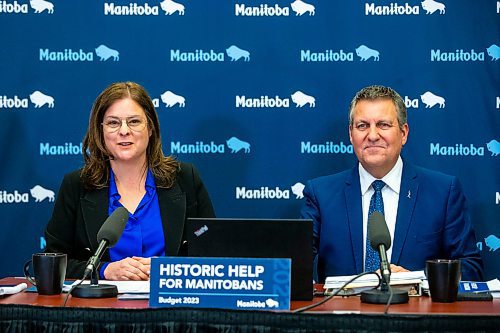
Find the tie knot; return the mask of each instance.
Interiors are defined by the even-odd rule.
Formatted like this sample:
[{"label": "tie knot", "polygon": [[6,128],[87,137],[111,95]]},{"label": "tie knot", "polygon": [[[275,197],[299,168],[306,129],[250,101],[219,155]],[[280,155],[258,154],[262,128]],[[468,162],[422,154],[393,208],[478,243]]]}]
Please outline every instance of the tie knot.
[{"label": "tie knot", "polygon": [[376,192],[381,191],[381,190],[386,184],[381,180],[375,180],[372,184],[372,186]]}]

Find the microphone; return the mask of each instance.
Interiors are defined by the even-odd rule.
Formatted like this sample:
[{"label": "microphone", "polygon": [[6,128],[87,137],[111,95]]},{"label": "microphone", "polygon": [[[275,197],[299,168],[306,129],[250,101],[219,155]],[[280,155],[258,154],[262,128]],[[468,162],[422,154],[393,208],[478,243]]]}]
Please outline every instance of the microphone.
[{"label": "microphone", "polygon": [[97,237],[99,244],[98,248],[93,256],[89,260],[87,264],[85,271],[84,276],[86,276],[90,273],[95,269],[96,269],[105,250],[109,247],[113,247],[118,241],[122,234],[129,217],[129,213],[127,209],[123,207],[118,207],[105,221],[98,232]]},{"label": "microphone", "polygon": [[129,217],[129,213],[127,209],[123,207],[119,207],[106,219],[97,234],[97,238],[99,245],[94,255],[88,260],[82,280],[83,281],[90,273],[91,277],[90,285],[76,285],[70,292],[74,297],[85,298],[104,298],[115,297],[118,293],[116,285],[102,284],[98,285],[98,277],[97,268],[104,251],[109,247],[115,246],[122,234]]},{"label": "microphone", "polygon": [[391,273],[386,251],[391,247],[391,239],[389,231],[383,215],[380,212],[376,211],[370,215],[369,220],[368,235],[372,248],[379,253],[380,259],[380,269],[383,280],[388,286],[390,283],[390,277]]},{"label": "microphone", "polygon": [[409,296],[407,291],[393,288],[390,287],[390,277],[391,273],[386,251],[391,247],[391,238],[384,216],[379,212],[375,210],[369,217],[368,235],[372,248],[378,252],[380,257],[380,269],[382,277],[382,281],[380,289],[374,289],[361,292],[361,301],[365,303],[380,304],[387,304],[391,303],[396,304],[407,303],[409,300]]}]

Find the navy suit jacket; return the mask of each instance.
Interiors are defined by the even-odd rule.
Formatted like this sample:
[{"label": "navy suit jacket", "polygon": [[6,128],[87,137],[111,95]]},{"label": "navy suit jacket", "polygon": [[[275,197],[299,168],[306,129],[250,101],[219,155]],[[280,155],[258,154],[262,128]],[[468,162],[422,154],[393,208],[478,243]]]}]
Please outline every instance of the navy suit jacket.
[{"label": "navy suit jacket", "polygon": [[[52,252],[67,253],[68,259],[66,278],[81,278],[85,269],[87,260],[94,254],[98,247],[97,233],[108,216],[109,200],[109,186],[101,189],[93,190],[87,190],[83,187],[80,176],[80,169],[65,176],[59,191],[52,216],[45,231],[46,243],[46,252]],[[185,231],[185,220],[189,217],[215,217],[211,201],[195,167],[187,163],[181,163],[174,185],[170,188],[156,187],[165,240],[165,256],[187,255],[187,245]],[[107,249],[102,258],[103,262],[110,261],[109,252]]]},{"label": "navy suit jacket", "polygon": [[[456,177],[414,166],[404,161],[392,251],[391,262],[410,270],[423,270],[427,259],[461,259],[462,280],[483,280],[482,260],[476,246],[475,234],[467,210],[465,197],[462,192],[461,185]],[[361,194],[358,165],[353,168],[337,174],[321,177],[308,181],[303,193],[307,201],[301,211],[302,218],[309,218],[314,221],[313,234],[313,256],[317,258],[317,267],[318,279],[321,283],[328,276],[353,275],[363,272],[363,223]]]}]

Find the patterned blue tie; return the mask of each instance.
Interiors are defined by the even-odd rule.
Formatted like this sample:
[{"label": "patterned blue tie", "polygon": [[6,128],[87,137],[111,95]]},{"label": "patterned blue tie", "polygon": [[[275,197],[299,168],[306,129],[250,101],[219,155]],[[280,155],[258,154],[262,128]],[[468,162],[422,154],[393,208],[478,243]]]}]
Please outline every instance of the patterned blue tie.
[{"label": "patterned blue tie", "polygon": [[[385,184],[382,180],[375,180],[372,184],[374,191],[370,201],[368,216],[367,226],[370,221],[369,216],[375,211],[377,211],[384,215],[384,207],[382,195],[381,191]],[[380,260],[378,252],[374,250],[371,246],[368,232],[367,233],[366,242],[365,271],[375,271],[380,268]],[[370,230],[367,228],[367,231]]]}]

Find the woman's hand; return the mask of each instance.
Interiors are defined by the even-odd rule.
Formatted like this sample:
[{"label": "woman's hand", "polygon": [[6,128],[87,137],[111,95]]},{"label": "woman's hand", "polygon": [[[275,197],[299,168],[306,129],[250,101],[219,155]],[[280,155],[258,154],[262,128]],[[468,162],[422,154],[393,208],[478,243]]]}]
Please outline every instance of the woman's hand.
[{"label": "woman's hand", "polygon": [[134,280],[132,281],[148,280],[150,272],[150,258],[136,257],[128,257],[118,261],[109,263],[104,271],[104,275],[106,279],[111,280]]}]

